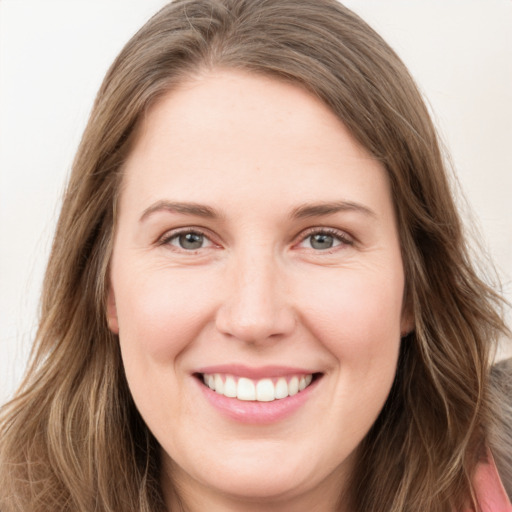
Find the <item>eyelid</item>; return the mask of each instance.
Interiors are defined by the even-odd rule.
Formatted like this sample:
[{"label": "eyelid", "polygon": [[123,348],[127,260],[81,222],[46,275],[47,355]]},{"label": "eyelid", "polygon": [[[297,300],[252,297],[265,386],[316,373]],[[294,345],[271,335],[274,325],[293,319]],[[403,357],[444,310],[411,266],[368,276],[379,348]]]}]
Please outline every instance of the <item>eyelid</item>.
[{"label": "eyelid", "polygon": [[[315,226],[307,229],[301,232],[298,236],[298,242],[294,245],[297,246],[302,243],[309,237],[316,234],[326,234],[332,236],[341,242],[339,246],[351,246],[355,244],[355,239],[345,231],[336,228],[321,226]],[[316,252],[328,254],[330,252],[337,249],[338,245],[330,249],[320,250],[311,249]]]},{"label": "eyelid", "polygon": [[[219,244],[212,239],[214,238],[209,230],[195,226],[185,226],[178,228],[174,228],[167,231],[156,240],[156,245],[161,246],[171,246],[170,241],[180,235],[189,233],[193,233],[201,235],[210,242],[211,246],[219,246]],[[194,252],[192,249],[186,252]]]},{"label": "eyelid", "polygon": [[[296,238],[297,242],[293,246],[297,246],[304,242],[307,238],[315,234],[326,234],[332,236],[341,242],[340,246],[349,246],[354,245],[355,241],[354,237],[348,234],[346,231],[335,228],[323,226],[315,226],[302,231]],[[210,230],[196,226],[182,226],[184,227],[174,228],[167,231],[156,240],[155,244],[159,246],[171,245],[169,241],[180,235],[187,233],[194,233],[202,235],[209,241],[211,245],[219,247],[221,245],[214,240],[214,237]],[[316,252],[322,252],[326,254],[335,249],[339,246],[336,246],[322,251],[311,249]]]}]

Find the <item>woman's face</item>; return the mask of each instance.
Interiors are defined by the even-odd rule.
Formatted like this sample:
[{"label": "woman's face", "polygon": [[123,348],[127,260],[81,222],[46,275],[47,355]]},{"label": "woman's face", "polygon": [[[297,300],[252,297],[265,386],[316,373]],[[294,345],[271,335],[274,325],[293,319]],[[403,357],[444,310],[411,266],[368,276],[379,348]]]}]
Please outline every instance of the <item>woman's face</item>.
[{"label": "woman's face", "polygon": [[354,451],[379,414],[394,379],[401,333],[409,327],[403,308],[404,277],[397,228],[387,175],[382,165],[354,140],[339,119],[321,102],[298,87],[260,76],[223,70],[206,73],[167,94],[145,116],[126,165],[111,267],[108,316],[111,329],[118,334],[128,383],[139,412],[162,447],[165,473],[172,476],[192,510],[234,501],[247,511],[250,503],[314,503],[332,507],[353,464]]}]

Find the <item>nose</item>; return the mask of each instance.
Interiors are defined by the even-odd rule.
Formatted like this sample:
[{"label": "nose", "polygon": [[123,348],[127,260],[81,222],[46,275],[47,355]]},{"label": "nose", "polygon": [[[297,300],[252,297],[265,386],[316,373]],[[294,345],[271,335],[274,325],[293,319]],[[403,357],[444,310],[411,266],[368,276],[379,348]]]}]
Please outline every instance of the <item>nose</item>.
[{"label": "nose", "polygon": [[231,262],[226,281],[226,287],[222,295],[224,300],[217,311],[216,320],[216,328],[224,334],[249,344],[264,344],[270,341],[276,341],[289,335],[294,329],[296,322],[294,310],[290,300],[283,272],[279,269],[273,256],[262,251],[258,254],[254,251],[248,251],[247,255],[236,258]]}]

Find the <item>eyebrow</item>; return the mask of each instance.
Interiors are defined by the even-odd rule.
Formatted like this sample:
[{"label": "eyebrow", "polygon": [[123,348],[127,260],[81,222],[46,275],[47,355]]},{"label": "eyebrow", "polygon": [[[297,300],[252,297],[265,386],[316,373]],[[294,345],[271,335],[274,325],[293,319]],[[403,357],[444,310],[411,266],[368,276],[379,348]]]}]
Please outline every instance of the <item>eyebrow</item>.
[{"label": "eyebrow", "polygon": [[303,218],[332,215],[339,212],[352,211],[358,212],[371,217],[377,217],[376,212],[366,206],[359,203],[348,201],[338,201],[334,202],[326,202],[306,204],[299,206],[292,211],[291,218]]},{"label": "eyebrow", "polygon": [[152,214],[159,211],[166,211],[212,219],[222,217],[214,208],[199,203],[179,202],[174,202],[163,200],[157,202],[145,209],[140,218],[139,222],[143,221]]},{"label": "eyebrow", "polygon": [[[339,212],[350,211],[360,212],[368,216],[377,217],[376,213],[365,205],[349,201],[338,201],[334,202],[308,203],[297,207],[292,210],[290,217],[300,219],[305,218],[331,215]],[[215,209],[209,206],[203,204],[186,202],[173,202],[165,200],[160,200],[145,209],[140,218],[139,223],[143,221],[152,214],[159,211],[165,211],[211,219],[219,218],[223,216]]]}]

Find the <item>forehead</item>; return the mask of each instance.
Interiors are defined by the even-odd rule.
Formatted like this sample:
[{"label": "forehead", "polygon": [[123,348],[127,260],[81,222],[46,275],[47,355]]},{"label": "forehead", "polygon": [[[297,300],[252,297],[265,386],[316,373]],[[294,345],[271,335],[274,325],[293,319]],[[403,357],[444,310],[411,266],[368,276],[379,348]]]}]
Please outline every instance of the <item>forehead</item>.
[{"label": "forehead", "polygon": [[298,201],[341,200],[346,193],[354,200],[370,199],[374,192],[389,197],[389,186],[385,170],[351,135],[336,115],[320,100],[298,86],[267,77],[235,71],[218,70],[189,80],[167,94],[152,106],[140,124],[134,144],[124,169],[127,188],[135,190],[139,199],[155,200],[157,193],[186,194],[189,201],[222,201],[227,189],[236,191],[242,203],[249,197],[271,199],[278,190],[276,198],[283,204]]},{"label": "forehead", "polygon": [[[327,142],[335,138],[341,155],[368,158],[369,154],[351,135],[338,117],[318,98],[298,84],[283,81],[273,77],[236,70],[215,70],[192,77],[171,90],[152,106],[142,120],[137,131],[136,146],[149,142],[180,143],[191,131],[195,137],[202,137],[207,149],[213,135],[233,135],[233,131],[237,130],[237,143],[245,143],[261,155],[261,148],[255,147],[255,142],[285,142],[287,146],[294,143],[302,148],[303,142],[318,146],[322,138]],[[345,138],[338,137],[342,131]]]}]

